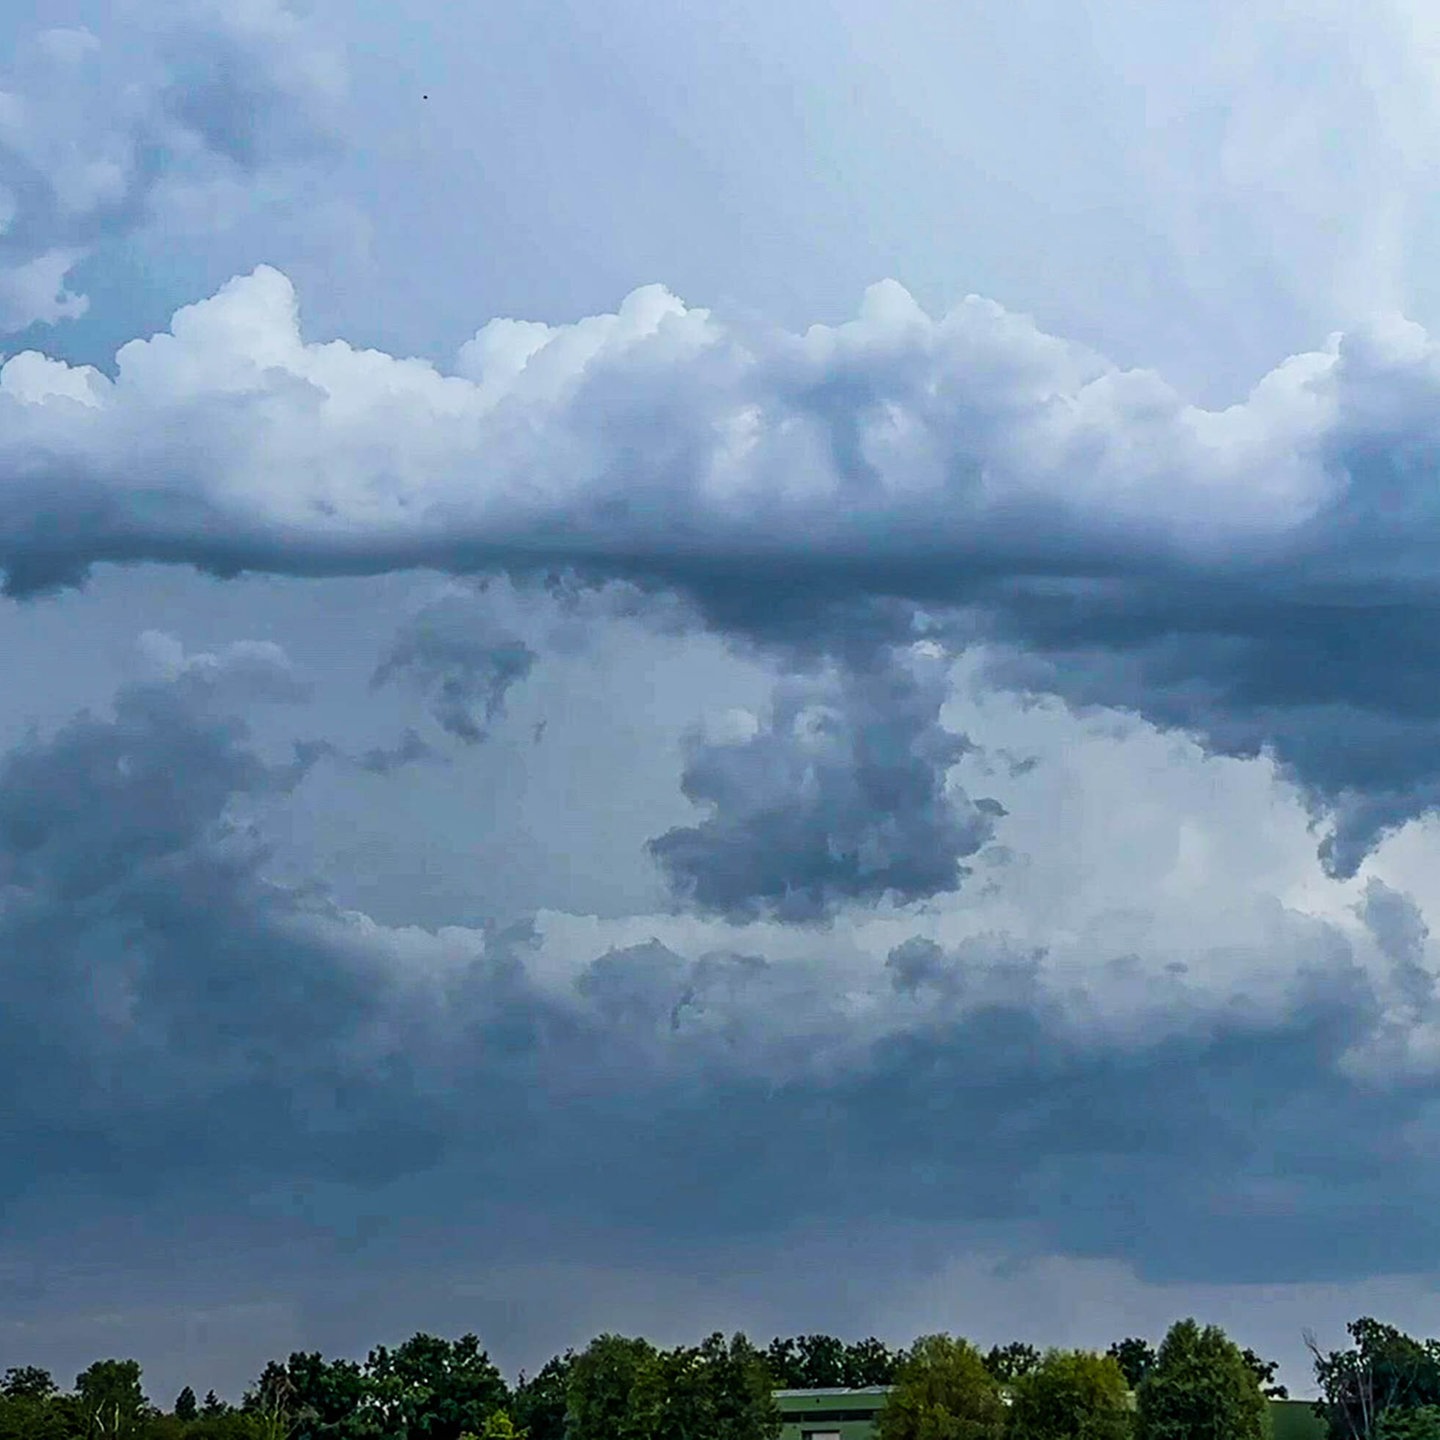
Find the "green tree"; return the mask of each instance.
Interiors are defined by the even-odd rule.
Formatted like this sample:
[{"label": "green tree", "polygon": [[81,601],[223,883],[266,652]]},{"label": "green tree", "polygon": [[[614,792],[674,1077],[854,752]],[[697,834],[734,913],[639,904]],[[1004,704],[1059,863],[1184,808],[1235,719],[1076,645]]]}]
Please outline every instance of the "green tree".
[{"label": "green tree", "polygon": [[1240,1349],[1216,1326],[1201,1327],[1191,1318],[1173,1325],[1162,1343],[1155,1363],[1136,1391],[1136,1433],[1139,1440],[1269,1440],[1269,1409],[1254,1370],[1247,1364]]},{"label": "green tree", "polygon": [[815,1334],[788,1338],[775,1337],[763,1354],[776,1388],[798,1389],[840,1387],[855,1388],[892,1383],[902,1357],[875,1337],[848,1343],[832,1336]]},{"label": "green tree", "polygon": [[809,1334],[790,1338],[775,1338],[765,1352],[765,1358],[776,1388],[800,1389],[840,1387],[852,1383],[846,1372],[846,1345],[833,1335]]},{"label": "green tree", "polygon": [[1410,1407],[1392,1406],[1381,1413],[1375,1428],[1376,1440],[1440,1440],[1440,1406],[1426,1404]]},{"label": "green tree", "polygon": [[844,1354],[844,1385],[857,1388],[892,1384],[904,1357],[874,1337],[846,1344]]},{"label": "green tree", "polygon": [[200,1412],[203,1418],[214,1418],[225,1414],[233,1408],[220,1400],[215,1391],[211,1389],[207,1393]]},{"label": "green tree", "polygon": [[983,1359],[986,1369],[1003,1385],[1007,1385],[1034,1369],[1041,1359],[1040,1352],[1027,1343],[1016,1341],[1003,1346],[992,1346]]},{"label": "green tree", "polygon": [[289,1440],[296,1424],[282,1409],[266,1412],[244,1412],[231,1408],[208,1417],[202,1412],[198,1419],[183,1426],[183,1440]]},{"label": "green tree", "polygon": [[574,1358],[574,1351],[566,1351],[564,1355],[553,1357],[531,1378],[526,1378],[523,1373],[512,1397],[511,1413],[517,1425],[527,1433],[531,1440],[565,1440],[567,1389]]},{"label": "green tree", "polygon": [[27,1366],[9,1369],[0,1381],[0,1440],[70,1440],[79,1429],[75,1407],[71,1398],[60,1394],[48,1371]]},{"label": "green tree", "polygon": [[1111,1345],[1106,1353],[1117,1361],[1131,1390],[1136,1390],[1155,1364],[1156,1354],[1154,1347],[1144,1339],[1129,1337]]},{"label": "green tree", "polygon": [[34,1365],[8,1368],[0,1382],[0,1393],[9,1398],[47,1400],[58,1394],[58,1387],[49,1371]]},{"label": "green tree", "polygon": [[968,1341],[940,1334],[922,1337],[910,1348],[877,1420],[877,1440],[998,1440],[1005,1428],[1005,1409],[997,1380],[988,1372],[978,1351]]},{"label": "green tree", "polygon": [[1247,1347],[1242,1352],[1242,1357],[1255,1374],[1263,1394],[1268,1398],[1283,1399],[1289,1398],[1287,1386],[1275,1382],[1275,1375],[1278,1368],[1278,1361],[1264,1361],[1255,1351]]},{"label": "green tree", "polygon": [[457,1440],[464,1432],[483,1433],[486,1419],[509,1403],[508,1386],[475,1335],[468,1334],[453,1342],[419,1332],[392,1351],[383,1346],[372,1350],[365,1366],[366,1396],[364,1406],[367,1417],[378,1417],[382,1430],[404,1434],[408,1440]]},{"label": "green tree", "polygon": [[177,1419],[187,1422],[195,1420],[198,1416],[199,1408],[197,1398],[193,1389],[187,1384],[176,1398],[173,1407],[173,1413]]},{"label": "green tree", "polygon": [[375,1431],[365,1418],[368,1390],[361,1367],[348,1360],[325,1361],[319,1352],[293,1352],[286,1363],[268,1362],[256,1384],[243,1398],[241,1408],[267,1438],[280,1436],[285,1440],[356,1440]]},{"label": "green tree", "polygon": [[135,1360],[111,1360],[96,1361],[76,1378],[75,1393],[85,1440],[110,1440],[138,1436],[148,1416],[149,1406],[141,1386],[141,1367]]},{"label": "green tree", "polygon": [[458,1440],[526,1440],[526,1432],[522,1429],[517,1429],[509,1413],[503,1408],[488,1415],[478,1435],[473,1432],[465,1431]]},{"label": "green tree", "polygon": [[566,1440],[645,1440],[645,1432],[636,1399],[644,1392],[658,1362],[657,1352],[647,1341],[606,1333],[598,1337],[572,1360],[567,1390]]},{"label": "green tree", "polygon": [[1130,1440],[1133,1422],[1126,1379],[1115,1357],[1079,1350],[1050,1350],[1014,1379],[1008,1429],[1014,1440]]},{"label": "green tree", "polygon": [[688,1440],[688,1436],[712,1440],[775,1440],[781,1430],[781,1416],[772,1394],[771,1377],[763,1355],[740,1333],[728,1340],[717,1331],[696,1347],[681,1347],[657,1353],[653,1363],[642,1371],[633,1394],[632,1411],[638,1432],[654,1440]]},{"label": "green tree", "polygon": [[1354,1344],[1347,1349],[1321,1354],[1310,1331],[1304,1339],[1314,1358],[1316,1379],[1322,1396],[1312,1407],[1327,1423],[1333,1440],[1374,1440],[1380,1417],[1386,1413],[1440,1404],[1440,1344],[1433,1340],[1418,1341],[1393,1327],[1363,1316],[1346,1326]]}]

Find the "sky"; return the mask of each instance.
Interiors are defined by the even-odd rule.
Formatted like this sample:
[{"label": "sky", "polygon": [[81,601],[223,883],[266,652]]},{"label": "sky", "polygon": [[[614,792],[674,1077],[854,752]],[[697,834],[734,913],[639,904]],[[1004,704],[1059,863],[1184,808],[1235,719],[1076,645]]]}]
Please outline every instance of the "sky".
[{"label": "sky", "polygon": [[73,1373],[101,1355],[134,1355],[162,1403],[187,1384],[236,1398],[270,1357],[475,1330],[510,1376],[606,1329],[689,1343],[714,1329],[1097,1346],[1195,1314],[1277,1361],[1293,1394],[1314,1393],[1302,1332],[1334,1347],[1357,1315],[1440,1332],[1440,1007],[1431,930],[1440,914],[1440,288],[1427,261],[1440,237],[1440,20],[1419,1],[1275,6],[813,1],[704,7],[544,0],[523,7],[52,0],[0,16],[0,892],[0,1361]]}]

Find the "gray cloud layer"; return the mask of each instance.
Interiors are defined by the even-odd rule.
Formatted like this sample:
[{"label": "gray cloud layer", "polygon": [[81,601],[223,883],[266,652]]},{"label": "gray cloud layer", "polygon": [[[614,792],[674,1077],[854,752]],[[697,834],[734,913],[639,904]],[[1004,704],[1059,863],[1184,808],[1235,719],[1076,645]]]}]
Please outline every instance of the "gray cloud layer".
[{"label": "gray cloud layer", "polygon": [[[0,1060],[10,1104],[0,1180],[12,1203],[34,1203],[69,1176],[117,1193],[189,1195],[201,1211],[295,1182],[386,1188],[410,1224],[515,1219],[517,1243],[557,1225],[608,1226],[671,1243],[773,1232],[796,1220],[1027,1224],[1064,1252],[1129,1257],[1151,1278],[1336,1278],[1407,1266],[1431,1244],[1437,1171],[1420,1141],[1440,1091],[1386,1059],[1385,1043],[1435,1019],[1433,1001],[1416,993],[1416,925],[1403,895],[1372,889],[1364,917],[1395,972],[1383,985],[1360,967],[1353,942],[1334,926],[1292,914],[1268,943],[1265,964],[1290,976],[1279,998],[1202,996],[1173,975],[1136,1034],[1096,1028],[1091,1003],[1052,972],[1046,954],[996,933],[948,950],[922,939],[898,943],[863,995],[828,965],[717,951],[690,956],[658,942],[613,949],[562,974],[535,926],[433,932],[382,927],[336,909],[321,892],[271,883],[251,820],[303,782],[308,761],[261,758],[233,710],[260,697],[283,702],[299,684],[273,646],[188,657],[152,639],[153,676],[122,689],[111,716],[82,716],[21,746],[0,765]],[[1416,1002],[1402,1013],[1386,1000],[1386,985]],[[1337,1251],[1335,1226],[1354,1238]]]},{"label": "gray cloud layer", "polygon": [[302,341],[289,283],[264,269],[177,315],[171,333],[121,350],[115,380],[25,354],[6,362],[0,382],[0,464],[6,500],[0,555],[14,594],[79,581],[96,561],[148,559],[318,575],[428,564],[454,570],[564,568],[685,592],[722,631],[826,652],[854,645],[857,626],[890,641],[915,635],[917,604],[950,643],[991,642],[997,682],[1131,710],[1234,756],[1272,752],[1332,825],[1321,854],[1334,874],[1351,875],[1376,838],[1440,800],[1435,584],[1425,492],[1438,445],[1429,416],[1440,384],[1432,341],[1412,326],[1350,336],[1274,370],[1242,405],[1217,413],[1188,406],[1153,375],[1121,372],[978,299],[933,322],[894,284],[874,288],[856,322],[799,336],[734,332],[655,288],[633,294],[616,314],[557,328],[497,320],[466,347],[450,377],[421,362]]},{"label": "gray cloud layer", "polygon": [[245,811],[286,795],[303,776],[309,762],[267,763],[251,748],[233,707],[246,700],[289,698],[294,682],[275,647],[261,645],[179,661],[169,675],[134,683],[118,694],[112,718],[85,715],[9,754],[0,768],[0,943],[5,955],[0,1050],[18,1163],[3,1176],[8,1194],[34,1176],[76,1170],[133,1186],[172,1170],[295,1168],[358,1177],[413,1163],[431,1147],[422,1104],[407,1092],[406,1063],[373,1027],[382,1022],[384,972],[342,962],[306,933],[313,903],[262,878],[266,856]]},{"label": "gray cloud layer", "polygon": [[482,604],[454,595],[429,604],[405,623],[374,673],[373,684],[379,686],[403,677],[428,697],[432,714],[443,731],[469,744],[484,740],[490,727],[503,712],[507,692],[530,673],[538,656],[521,638],[497,629]]}]

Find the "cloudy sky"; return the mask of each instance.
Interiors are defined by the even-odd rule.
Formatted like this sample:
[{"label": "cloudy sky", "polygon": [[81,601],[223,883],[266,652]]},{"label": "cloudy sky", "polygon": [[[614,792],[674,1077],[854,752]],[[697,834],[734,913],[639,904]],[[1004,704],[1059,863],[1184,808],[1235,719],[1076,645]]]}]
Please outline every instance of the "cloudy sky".
[{"label": "cloudy sky", "polygon": [[1098,1345],[1196,1314],[1282,1362],[1282,1379],[1309,1392],[1302,1328],[1335,1345],[1359,1313],[1440,1331],[1440,1005],[1430,930],[1440,911],[1440,313],[1440,20],[1417,0],[1275,6],[799,0],[706,7],[562,0],[507,7],[265,0],[49,0],[0,15],[0,656],[0,1365],[139,1357],[159,1400],[188,1383],[236,1396],[269,1356],[476,1329],[510,1373],[607,1328],[690,1341],[714,1328]]}]

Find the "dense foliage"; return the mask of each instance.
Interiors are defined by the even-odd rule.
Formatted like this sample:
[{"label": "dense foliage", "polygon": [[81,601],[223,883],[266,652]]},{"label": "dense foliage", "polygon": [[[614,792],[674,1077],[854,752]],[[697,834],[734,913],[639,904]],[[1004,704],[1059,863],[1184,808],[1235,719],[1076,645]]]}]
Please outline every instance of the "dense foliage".
[{"label": "dense foliage", "polygon": [[1419,1341],[1367,1316],[1346,1326],[1353,1342],[1351,1348],[1322,1354],[1309,1336],[1321,1398],[1315,1410],[1327,1420],[1332,1440],[1398,1440],[1399,1435],[1425,1437],[1435,1430],[1433,1411],[1440,1407],[1440,1340]]},{"label": "dense foliage", "polygon": [[986,1367],[983,1358],[970,1342],[943,1334],[920,1337],[908,1352],[877,1422],[878,1440],[1000,1440],[1005,1430],[1006,1410],[999,1382]]},{"label": "dense foliage", "polygon": [[1051,1350],[1015,1379],[1007,1430],[1013,1440],[1130,1440],[1133,1427],[1129,1391],[1124,1374],[1115,1358],[1078,1350]]},{"label": "dense foliage", "polygon": [[[762,1351],[743,1336],[712,1335],[697,1345],[660,1348],[643,1339],[605,1334],[580,1351],[567,1351],[510,1386],[474,1334],[451,1341],[421,1333],[394,1348],[376,1346],[363,1361],[300,1351],[267,1364],[237,1406],[186,1385],[167,1410],[149,1401],[135,1360],[102,1359],[81,1372],[66,1391],[42,1368],[16,1364],[0,1375],[0,1440],[716,1440],[776,1440],[781,1428],[774,1389],[891,1387],[876,1427],[884,1440],[1266,1440],[1269,1397],[1284,1397],[1273,1363],[1237,1346],[1217,1328],[1185,1320],[1172,1327],[1158,1348],[1136,1336],[1117,1341],[1106,1352],[1040,1351],[1019,1340],[982,1353],[967,1341],[946,1335],[923,1336],[907,1349],[893,1349],[874,1337],[851,1342],[820,1333],[775,1339]],[[1440,1342],[1415,1340],[1392,1327],[1364,1317],[1348,1326],[1352,1346],[1324,1354],[1311,1342],[1320,1397],[1312,1409],[1327,1422],[1331,1440],[1440,1440]]]},{"label": "dense foliage", "polygon": [[1136,1390],[1136,1440],[1267,1440],[1269,1415],[1259,1378],[1240,1350],[1217,1326],[1202,1327],[1188,1318],[1173,1326],[1161,1344],[1155,1361]]},{"label": "dense foliage", "polygon": [[777,1388],[801,1389],[838,1387],[855,1388],[892,1384],[903,1356],[873,1337],[861,1341],[848,1343],[828,1335],[803,1335],[799,1337],[773,1340],[765,1353],[765,1361]]}]

